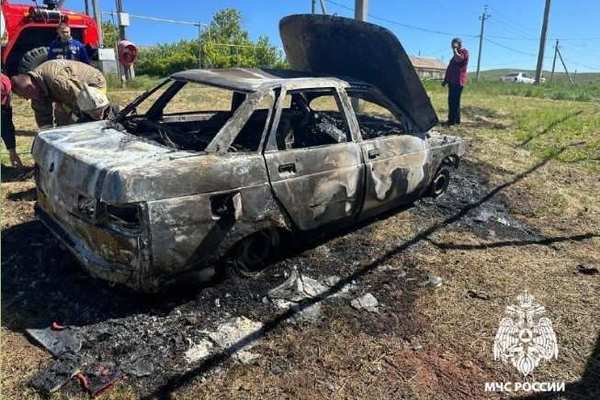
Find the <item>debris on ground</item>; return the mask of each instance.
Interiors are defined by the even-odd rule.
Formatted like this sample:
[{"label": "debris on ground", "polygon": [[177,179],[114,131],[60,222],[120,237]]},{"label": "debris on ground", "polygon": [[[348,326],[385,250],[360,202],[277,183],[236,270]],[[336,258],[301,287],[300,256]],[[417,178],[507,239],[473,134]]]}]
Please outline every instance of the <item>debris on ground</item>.
[{"label": "debris on ground", "polygon": [[297,311],[293,318],[294,321],[314,322],[320,318],[321,314],[321,306],[320,302],[307,306],[299,306],[302,301],[320,296],[330,289],[316,280],[300,273],[295,266],[291,271],[288,279],[278,286],[269,291],[267,298],[280,309],[293,309]]},{"label": "debris on ground", "polygon": [[395,276],[399,278],[403,278],[406,277],[407,273],[402,267],[398,266],[393,266],[388,264],[385,264],[378,266],[377,271],[382,272],[396,272]]},{"label": "debris on ground", "polygon": [[483,300],[488,300],[490,299],[490,295],[484,291],[478,290],[469,289],[467,292],[468,297]]},{"label": "debris on ground", "polygon": [[326,292],[329,289],[316,280],[300,273],[297,268],[293,268],[288,279],[278,286],[269,291],[268,296],[271,300],[276,299],[286,300],[291,302],[298,303],[306,299],[316,297]]},{"label": "debris on ground", "polygon": [[369,312],[378,312],[378,306],[379,304],[377,299],[370,293],[366,293],[366,294],[351,301],[351,306],[358,310],[365,310]]},{"label": "debris on ground", "polygon": [[[344,296],[348,294],[348,293],[356,288],[356,282],[354,280],[346,284],[342,287],[336,293],[332,294],[332,297]],[[335,286],[341,281],[340,277],[335,275],[331,275],[324,280],[325,285],[330,288]]]},{"label": "debris on ground", "polygon": [[581,264],[580,263],[577,267],[577,272],[584,275],[596,275],[600,273],[599,269],[595,267],[587,265]]},{"label": "debris on ground", "polygon": [[427,278],[425,281],[421,283],[421,286],[426,287],[438,288],[438,287],[442,286],[444,280],[440,277],[432,274],[427,274]]},{"label": "debris on ground", "polygon": [[29,383],[33,388],[43,393],[47,394],[55,392],[62,387],[81,371],[81,358],[71,353],[63,353],[58,359],[54,360],[48,368],[42,370],[33,377]]},{"label": "debris on ground", "polygon": [[85,367],[83,372],[76,374],[75,377],[79,382],[82,388],[89,393],[91,397],[96,397],[114,385],[115,383],[123,378],[123,374],[117,369],[113,363],[94,363]]},{"label": "debris on ground", "polygon": [[184,357],[188,364],[197,362],[209,356],[212,348],[215,347],[211,341],[203,339],[198,343],[193,345],[185,352]]},{"label": "debris on ground", "polygon": [[248,349],[255,345],[255,339],[251,336],[259,333],[263,326],[261,322],[254,321],[242,316],[240,317],[236,317],[224,323],[220,324],[216,330],[206,332],[207,336],[219,347],[223,349],[235,347],[241,349],[243,348]]},{"label": "debris on ground", "polygon": [[53,326],[45,329],[26,329],[25,331],[30,338],[38,344],[50,352],[53,356],[58,357],[65,353],[77,353],[80,351],[82,344],[81,338],[75,328],[65,328],[53,322]]}]

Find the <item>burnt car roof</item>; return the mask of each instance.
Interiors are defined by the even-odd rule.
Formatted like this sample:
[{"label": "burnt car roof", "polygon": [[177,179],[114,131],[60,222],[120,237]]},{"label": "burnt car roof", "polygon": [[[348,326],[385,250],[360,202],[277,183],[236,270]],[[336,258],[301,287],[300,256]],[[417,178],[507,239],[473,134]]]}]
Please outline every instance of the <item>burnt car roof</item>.
[{"label": "burnt car roof", "polygon": [[231,69],[194,69],[179,72],[171,75],[171,78],[178,80],[185,80],[208,84],[221,87],[244,91],[255,91],[263,87],[268,87],[280,85],[287,81],[292,79],[297,80],[306,79],[333,80],[344,81],[351,85],[370,86],[366,83],[353,78],[341,76],[333,76],[329,74],[320,74],[303,71],[267,69],[249,68],[233,68]]}]

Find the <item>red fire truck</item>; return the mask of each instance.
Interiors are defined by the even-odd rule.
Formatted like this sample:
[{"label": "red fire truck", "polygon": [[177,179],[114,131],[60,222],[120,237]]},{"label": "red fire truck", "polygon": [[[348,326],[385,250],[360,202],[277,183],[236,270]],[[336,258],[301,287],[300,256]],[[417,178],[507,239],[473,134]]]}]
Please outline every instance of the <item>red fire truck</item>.
[{"label": "red fire truck", "polygon": [[1,0],[2,22],[2,71],[10,75],[28,71],[47,60],[48,46],[52,40],[56,38],[56,29],[59,23],[65,21],[71,28],[72,37],[85,45],[91,58],[96,58],[99,41],[99,32],[95,20],[88,15],[67,10],[62,7],[63,0],[43,0],[43,5],[14,4],[8,0]]}]

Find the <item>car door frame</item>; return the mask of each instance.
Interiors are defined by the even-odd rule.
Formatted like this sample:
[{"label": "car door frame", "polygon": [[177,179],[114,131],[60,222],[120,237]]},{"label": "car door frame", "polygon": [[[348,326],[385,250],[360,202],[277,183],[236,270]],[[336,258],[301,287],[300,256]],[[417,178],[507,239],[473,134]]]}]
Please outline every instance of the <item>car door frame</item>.
[{"label": "car door frame", "polygon": [[[397,135],[392,135],[367,139],[363,138],[356,112],[351,108],[351,117],[355,126],[365,165],[365,174],[364,197],[359,217],[362,220],[411,202],[422,194],[426,187],[429,173],[427,167],[430,151],[425,133],[417,133],[413,132]],[[390,113],[404,126],[403,130],[407,131],[410,121],[405,121],[402,113],[380,90],[370,85],[350,85],[344,88],[344,93],[350,105],[353,99],[348,92],[353,90],[358,91],[369,92],[379,97]],[[378,169],[380,173],[376,175]]]},{"label": "car door frame", "polygon": [[[356,122],[345,93],[341,88],[339,81],[328,81],[324,82],[294,82],[280,86],[270,127],[263,151],[265,164],[274,196],[296,229],[304,232],[332,224],[356,220],[361,211],[364,195],[364,162],[357,135]],[[277,142],[277,132],[283,110],[283,104],[288,93],[303,90],[330,90],[337,96],[339,111],[344,115],[350,136],[346,142],[341,143],[293,149],[279,150]],[[346,192],[346,204],[350,203],[350,211],[345,207],[346,212],[340,213],[339,207],[333,210],[327,205],[345,202],[343,198],[333,202],[335,196],[341,192],[335,189],[343,188]],[[290,183],[296,183],[296,188],[290,188]],[[296,208],[292,209],[292,205],[300,206],[300,211]],[[298,184],[303,178],[306,182]]]}]

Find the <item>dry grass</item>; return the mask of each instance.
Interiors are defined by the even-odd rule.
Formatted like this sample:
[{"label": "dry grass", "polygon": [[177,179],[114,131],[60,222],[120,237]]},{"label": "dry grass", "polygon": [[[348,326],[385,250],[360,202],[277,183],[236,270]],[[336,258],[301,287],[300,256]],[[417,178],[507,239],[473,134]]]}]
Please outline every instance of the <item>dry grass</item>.
[{"label": "dry grass", "polygon": [[[256,349],[262,353],[261,359],[253,366],[227,365],[210,375],[197,377],[173,395],[177,399],[240,398],[266,399],[297,398],[483,399],[491,397],[483,391],[483,381],[520,380],[514,370],[492,360],[493,337],[505,307],[526,289],[547,308],[559,340],[559,359],[535,369],[535,379],[572,382],[579,380],[593,351],[600,329],[600,277],[576,274],[578,264],[600,266],[600,238],[557,242],[552,244],[518,244],[494,247],[495,238],[484,239],[448,226],[437,231],[429,238],[436,243],[471,245],[471,248],[442,249],[426,241],[419,242],[416,253],[394,255],[386,263],[414,270],[416,278],[429,271],[444,278],[444,285],[436,290],[404,285],[403,280],[387,273],[374,272],[360,281],[360,285],[382,299],[386,311],[379,315],[368,315],[354,311],[345,303],[325,306],[328,318],[322,324],[301,326],[284,325],[266,337]],[[466,122],[456,132],[469,140],[468,159],[481,165],[493,188],[535,164],[541,157],[574,140],[587,142],[583,147],[570,149],[523,179],[503,190],[513,215],[548,238],[600,232],[600,184],[598,163],[592,159],[597,148],[600,125],[596,104],[518,97],[481,95],[467,90],[464,99]],[[27,376],[49,361],[48,355],[29,343],[22,334],[2,328],[1,387],[4,398],[39,398],[23,386]],[[423,230],[434,221],[423,221],[410,210],[371,224],[367,243],[356,243],[368,247],[363,259],[355,260],[363,264]],[[7,196],[33,187],[30,179],[24,182],[2,183],[3,228],[32,219],[32,203],[8,200]],[[34,130],[31,113],[23,102],[15,101],[17,129]],[[102,398],[113,399],[132,399],[136,397],[125,383]],[[441,116],[445,113],[443,92],[433,92],[433,100]],[[31,136],[18,136],[19,149],[25,151],[31,142]],[[111,95],[121,101],[134,97],[135,92],[122,92]],[[337,238],[326,245],[331,248],[344,241],[353,240],[350,236]],[[469,297],[469,290],[486,294],[487,300]],[[307,253],[306,258],[321,256],[318,248]]]}]

